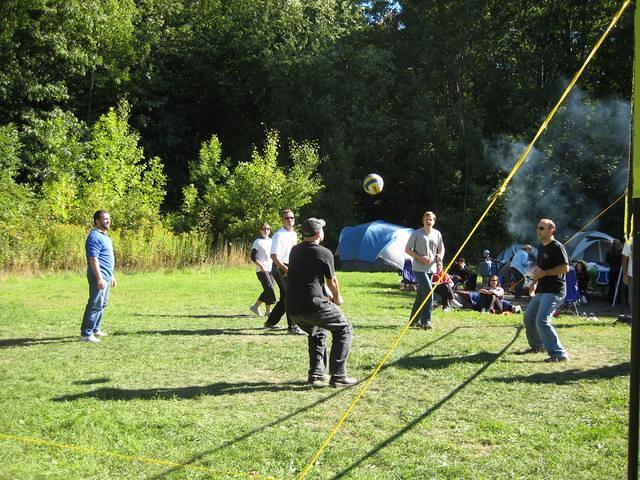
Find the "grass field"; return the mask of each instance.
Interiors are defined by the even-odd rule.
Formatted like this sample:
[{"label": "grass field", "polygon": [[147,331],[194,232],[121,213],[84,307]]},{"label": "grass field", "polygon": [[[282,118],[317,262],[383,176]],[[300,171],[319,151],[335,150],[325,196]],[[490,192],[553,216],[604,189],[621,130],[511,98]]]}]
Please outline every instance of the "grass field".
[{"label": "grass field", "polygon": [[[109,335],[99,344],[78,343],[79,325],[87,294],[86,280],[79,274],[59,274],[34,278],[0,278],[0,479],[120,479],[295,478],[303,470],[359,389],[308,388],[306,338],[260,329],[262,322],[247,311],[260,286],[250,266],[244,269],[210,270],[120,275],[103,324]],[[573,360],[565,364],[545,364],[543,355],[524,356],[515,354],[526,346],[520,315],[500,316],[438,311],[431,331],[409,331],[308,476],[314,479],[617,479],[625,477],[628,394],[629,327],[615,324],[611,317],[593,322],[563,314],[557,321],[558,331]],[[414,297],[397,289],[398,277],[393,274],[339,274],[346,302],[343,309],[355,327],[349,367],[351,375],[363,380],[370,373],[405,323]]]}]

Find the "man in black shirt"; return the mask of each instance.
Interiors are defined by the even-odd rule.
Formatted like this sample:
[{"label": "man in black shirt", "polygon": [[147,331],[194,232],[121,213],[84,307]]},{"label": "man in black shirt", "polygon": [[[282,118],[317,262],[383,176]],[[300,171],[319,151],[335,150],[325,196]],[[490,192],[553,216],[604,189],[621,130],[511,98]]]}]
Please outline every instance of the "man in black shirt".
[{"label": "man in black shirt", "polygon": [[[346,363],[350,348],[353,329],[339,307],[343,302],[335,272],[333,254],[319,243],[324,239],[324,219],[309,218],[302,223],[303,242],[293,247],[289,258],[286,309],[294,322],[308,334],[308,342],[310,365],[307,382],[315,386],[319,386],[328,379],[325,375],[327,363],[326,347],[328,331],[332,332],[332,344],[329,361],[330,385],[336,387],[350,386],[356,384],[356,380],[347,376]],[[324,286],[327,286],[332,296],[327,295]]]},{"label": "man in black shirt", "polygon": [[541,243],[538,249],[537,265],[533,270],[533,283],[530,289],[531,300],[524,314],[524,321],[529,348],[526,352],[531,353],[546,351],[550,356],[544,361],[551,362],[560,362],[568,360],[567,352],[562,345],[556,332],[552,325],[553,313],[562,303],[566,294],[566,284],[565,275],[569,269],[569,263],[567,254],[563,245],[554,239],[555,225],[553,221],[548,219],[542,219],[538,222],[537,231],[537,236]]},{"label": "man in black shirt", "polygon": [[477,284],[477,276],[468,266],[464,258],[460,257],[456,261],[450,268],[449,273],[453,278],[456,285],[463,284],[463,289],[469,291],[475,291]]}]

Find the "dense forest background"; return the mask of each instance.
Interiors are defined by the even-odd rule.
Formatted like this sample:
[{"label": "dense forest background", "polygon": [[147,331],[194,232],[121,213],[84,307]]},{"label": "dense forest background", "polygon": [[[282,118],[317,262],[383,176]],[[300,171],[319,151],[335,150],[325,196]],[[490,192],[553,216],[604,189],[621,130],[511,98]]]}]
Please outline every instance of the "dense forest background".
[{"label": "dense forest background", "polygon": [[[248,241],[264,218],[278,226],[278,211],[285,206],[327,220],[327,243],[334,247],[341,227],[379,218],[415,228],[424,209],[434,210],[450,254],[459,246],[512,165],[621,5],[620,1],[546,0],[371,1],[307,0],[4,0],[0,5],[0,267],[69,267],[82,262],[81,244],[94,210],[107,207],[114,218],[116,249],[132,265],[200,262],[214,244]],[[564,241],[624,191],[629,143],[633,18],[628,12],[613,31],[506,194],[480,228],[465,254],[475,256],[483,247],[496,251],[513,240],[533,240],[536,217],[547,216],[559,222],[559,238]],[[622,234],[622,201],[594,226],[619,238]],[[360,187],[363,177],[373,171],[383,176],[386,189],[378,196],[367,196]]]}]

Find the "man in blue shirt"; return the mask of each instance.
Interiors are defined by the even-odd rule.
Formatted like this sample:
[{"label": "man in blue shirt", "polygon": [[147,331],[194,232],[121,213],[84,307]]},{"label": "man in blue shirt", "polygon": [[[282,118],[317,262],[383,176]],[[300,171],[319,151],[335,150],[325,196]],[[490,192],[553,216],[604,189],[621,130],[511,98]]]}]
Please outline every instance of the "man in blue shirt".
[{"label": "man in blue shirt", "polygon": [[116,286],[115,269],[115,260],[112,242],[107,233],[111,225],[111,220],[108,212],[100,210],[94,213],[94,228],[89,234],[85,243],[85,248],[88,266],[87,271],[87,277],[89,285],[89,299],[84,314],[81,329],[81,341],[96,343],[100,341],[98,337],[107,336],[100,328],[103,317],[104,310],[108,303],[110,288]]}]

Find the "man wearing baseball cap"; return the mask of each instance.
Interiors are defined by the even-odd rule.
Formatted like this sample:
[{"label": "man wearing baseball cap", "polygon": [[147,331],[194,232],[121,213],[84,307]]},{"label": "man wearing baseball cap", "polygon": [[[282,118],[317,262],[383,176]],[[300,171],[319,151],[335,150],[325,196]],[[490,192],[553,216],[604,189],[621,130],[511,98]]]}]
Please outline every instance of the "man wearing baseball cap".
[{"label": "man wearing baseball cap", "polygon": [[[358,382],[347,375],[346,364],[350,349],[352,336],[352,326],[338,306],[344,302],[335,273],[334,258],[330,250],[320,245],[324,238],[323,228],[326,224],[324,220],[311,217],[305,220],[302,225],[303,242],[293,247],[290,253],[286,305],[287,311],[295,323],[308,333],[308,344],[310,365],[308,375],[308,382],[315,386],[322,386],[328,379],[330,385],[336,387],[346,387],[354,385]],[[328,331],[332,333],[332,344],[329,359],[330,380],[325,374],[327,363],[326,346]],[[325,285],[331,293],[331,297],[326,293]]]}]

